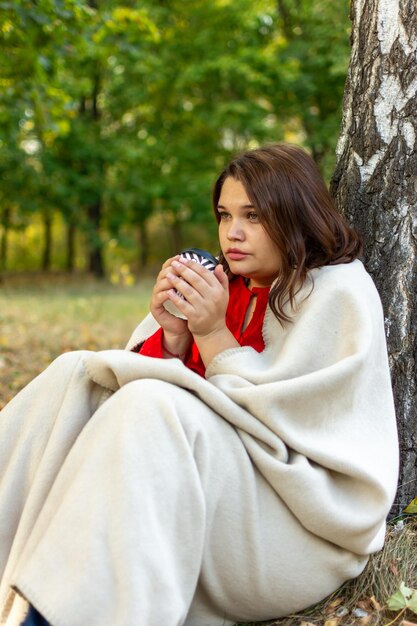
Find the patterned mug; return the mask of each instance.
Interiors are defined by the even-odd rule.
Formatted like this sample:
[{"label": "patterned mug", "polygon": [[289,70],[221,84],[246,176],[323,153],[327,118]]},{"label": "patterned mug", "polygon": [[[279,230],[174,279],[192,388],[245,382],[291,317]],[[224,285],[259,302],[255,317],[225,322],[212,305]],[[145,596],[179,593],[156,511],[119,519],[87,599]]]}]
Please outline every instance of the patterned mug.
[{"label": "patterned mug", "polygon": [[[192,260],[198,263],[210,271],[214,271],[219,262],[211,253],[199,248],[188,248],[180,252],[180,256],[188,260]],[[185,315],[181,312],[178,309],[169,299],[164,304],[165,309],[172,314],[182,319],[187,319]],[[184,297],[181,293],[177,291],[179,296]]]}]

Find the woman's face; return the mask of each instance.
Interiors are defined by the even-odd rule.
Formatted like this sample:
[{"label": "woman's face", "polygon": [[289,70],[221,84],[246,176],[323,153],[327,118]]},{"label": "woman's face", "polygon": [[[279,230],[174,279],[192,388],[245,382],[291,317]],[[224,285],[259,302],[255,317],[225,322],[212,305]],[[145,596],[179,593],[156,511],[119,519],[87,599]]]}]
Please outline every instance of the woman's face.
[{"label": "woman's face", "polygon": [[280,263],[280,254],[276,246],[259,220],[256,207],[252,205],[242,183],[229,176],[223,183],[217,209],[220,217],[219,228],[219,237],[221,249],[232,273],[236,275],[241,275],[250,279],[250,287],[260,287],[269,286],[277,276]]}]

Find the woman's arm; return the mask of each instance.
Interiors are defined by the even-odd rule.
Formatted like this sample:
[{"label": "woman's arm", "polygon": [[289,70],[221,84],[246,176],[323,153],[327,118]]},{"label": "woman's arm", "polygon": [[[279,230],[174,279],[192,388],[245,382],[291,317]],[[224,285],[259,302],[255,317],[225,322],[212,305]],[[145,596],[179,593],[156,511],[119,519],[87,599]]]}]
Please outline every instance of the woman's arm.
[{"label": "woman's arm", "polygon": [[[192,335],[197,346],[204,364],[207,367],[214,357],[225,350],[230,348],[239,347],[239,344],[226,325],[226,311],[229,299],[228,279],[221,265],[218,265],[212,273],[197,263],[179,258],[174,258],[171,264],[171,268],[166,274],[167,279],[173,289],[167,290],[168,297],[187,318],[189,331]],[[177,295],[176,290],[180,291],[184,296],[185,300]]]}]

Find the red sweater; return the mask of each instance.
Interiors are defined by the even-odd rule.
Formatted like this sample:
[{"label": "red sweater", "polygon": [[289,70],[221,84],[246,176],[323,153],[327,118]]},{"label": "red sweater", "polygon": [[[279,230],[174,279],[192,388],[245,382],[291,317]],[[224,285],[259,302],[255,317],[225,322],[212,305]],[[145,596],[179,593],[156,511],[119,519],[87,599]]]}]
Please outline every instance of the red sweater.
[{"label": "red sweater", "polygon": [[[260,353],[265,347],[262,332],[263,321],[268,300],[269,287],[255,287],[251,289],[247,288],[241,277],[237,277],[229,284],[229,301],[226,313],[226,325],[241,346],[251,346]],[[146,356],[163,358],[162,336],[163,332],[161,328],[145,341],[140,348],[139,353]],[[205,367],[194,341],[183,363],[188,367],[203,377],[205,373]],[[256,305],[250,322],[242,333],[241,330],[249,303],[254,295],[256,299]]]}]

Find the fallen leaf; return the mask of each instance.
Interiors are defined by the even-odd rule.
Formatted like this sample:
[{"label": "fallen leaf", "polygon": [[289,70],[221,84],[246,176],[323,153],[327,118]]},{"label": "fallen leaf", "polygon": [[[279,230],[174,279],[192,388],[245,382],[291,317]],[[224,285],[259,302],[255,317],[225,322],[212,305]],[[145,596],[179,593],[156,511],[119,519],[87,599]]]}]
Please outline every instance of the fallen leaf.
[{"label": "fallen leaf", "polygon": [[399,589],[393,594],[388,598],[387,605],[390,610],[401,610],[405,608],[408,608],[417,613],[417,591],[413,589],[406,586],[404,582],[401,582]]},{"label": "fallen leaf", "polygon": [[408,505],[403,511],[404,513],[411,514],[417,514],[417,497],[415,497]]},{"label": "fallen leaf", "polygon": [[408,621],[409,620],[402,620],[402,623],[401,621],[400,626],[417,626],[417,623]]},{"label": "fallen leaf", "polygon": [[408,607],[411,610],[415,613],[417,614],[417,590],[413,590],[411,597],[409,600]]},{"label": "fallen leaf", "polygon": [[330,619],[325,621],[324,626],[338,626],[339,622],[339,619]]},{"label": "fallen leaf", "polygon": [[371,596],[370,599],[370,601],[372,605],[375,610],[380,611],[382,608],[380,604],[376,599],[375,596]]},{"label": "fallen leaf", "polygon": [[334,610],[344,602],[344,598],[342,597],[340,597],[332,601],[326,606],[325,611],[326,613],[330,613],[334,612]]}]

